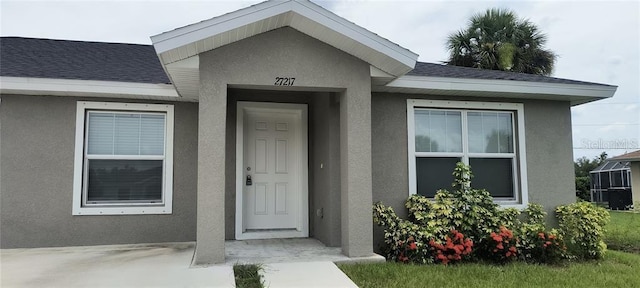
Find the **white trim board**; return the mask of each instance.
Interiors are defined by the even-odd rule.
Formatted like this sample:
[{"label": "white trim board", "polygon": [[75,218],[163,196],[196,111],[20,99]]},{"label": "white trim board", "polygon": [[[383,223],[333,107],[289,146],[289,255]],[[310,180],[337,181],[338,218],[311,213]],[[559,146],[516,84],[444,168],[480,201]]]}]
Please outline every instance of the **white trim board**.
[{"label": "white trim board", "polygon": [[566,101],[571,101],[571,105],[575,105],[612,97],[617,90],[616,86],[577,84],[554,83],[508,80],[438,77],[409,75],[400,77],[383,86],[374,87],[373,92],[417,93],[450,95],[484,97],[502,97],[528,99],[542,99]]},{"label": "white trim board", "polygon": [[[236,209],[235,236],[236,240],[280,238],[309,237],[309,230],[308,179],[308,108],[306,104],[281,103],[251,102],[237,101],[237,107],[236,130]],[[248,232],[244,231],[243,209],[244,205],[243,192],[245,175],[244,170],[244,119],[245,111],[279,111],[297,114],[300,118],[300,141],[299,158],[301,170],[299,174],[300,191],[300,205],[297,228],[295,231],[285,230],[286,231]]]},{"label": "white trim board", "polygon": [[0,79],[0,93],[5,94],[33,95],[71,96],[84,97],[104,97],[134,99],[146,99],[176,101],[187,101],[192,102],[196,100],[183,98],[179,96],[172,84],[159,84],[128,82],[89,80],[44,78],[22,77],[10,77],[2,76]]},{"label": "white trim board", "polygon": [[[76,122],[75,143],[72,211],[72,215],[124,215],[147,214],[172,214],[173,184],[173,145],[174,123],[174,109],[173,105],[163,104],[148,104],[105,102],[78,101],[76,111]],[[84,164],[86,139],[85,135],[86,127],[86,110],[123,111],[162,112],[166,113],[165,132],[165,144],[163,172],[163,203],[160,205],[147,205],[143,204],[114,206],[115,205],[105,206],[84,207],[82,204],[83,191],[84,176],[85,169]]]}]

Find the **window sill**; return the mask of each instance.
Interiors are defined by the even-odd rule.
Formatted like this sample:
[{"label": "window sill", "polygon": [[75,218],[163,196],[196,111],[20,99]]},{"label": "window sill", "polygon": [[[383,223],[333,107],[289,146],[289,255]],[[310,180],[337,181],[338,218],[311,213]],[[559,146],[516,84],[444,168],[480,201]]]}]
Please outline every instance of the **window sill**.
[{"label": "window sill", "polygon": [[527,208],[528,203],[523,203],[507,202],[503,202],[495,201],[493,202],[497,204],[503,209],[514,208],[520,210]]},{"label": "window sill", "polygon": [[148,207],[142,207],[90,207],[74,208],[72,215],[82,216],[85,215],[151,215],[172,214],[172,210],[171,207],[162,206]]}]

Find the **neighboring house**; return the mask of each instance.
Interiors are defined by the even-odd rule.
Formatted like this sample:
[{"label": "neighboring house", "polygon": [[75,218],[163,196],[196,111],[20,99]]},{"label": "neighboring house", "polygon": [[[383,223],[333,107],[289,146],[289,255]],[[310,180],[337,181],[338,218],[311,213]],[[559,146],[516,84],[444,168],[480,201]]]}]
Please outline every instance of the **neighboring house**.
[{"label": "neighboring house", "polygon": [[223,262],[225,239],[313,237],[351,257],[370,256],[383,236],[372,224],[372,201],[383,201],[404,216],[403,203],[410,194],[432,195],[436,189],[449,187],[456,161],[472,164],[475,187],[487,188],[502,206],[523,207],[530,202],[542,203],[547,209],[575,201],[570,107],[613,96],[617,87],[557,78],[416,62],[418,55],[308,1],[269,1],[151,37],[153,46],[7,37],[1,39],[0,170],[2,248],[196,241],[195,264]]},{"label": "neighboring house", "polygon": [[[603,202],[608,200],[606,194],[607,188],[630,188],[632,193],[632,203],[640,202],[640,150],[607,159],[606,162],[590,172],[591,178],[591,184],[592,198],[593,201],[599,201]],[[598,198],[598,194],[603,195]]]}]

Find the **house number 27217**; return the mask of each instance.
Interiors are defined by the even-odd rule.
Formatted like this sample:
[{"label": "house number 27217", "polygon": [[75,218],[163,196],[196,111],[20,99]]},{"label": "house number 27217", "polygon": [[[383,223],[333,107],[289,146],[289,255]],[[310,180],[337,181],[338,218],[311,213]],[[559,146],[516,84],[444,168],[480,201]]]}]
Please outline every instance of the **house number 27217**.
[{"label": "house number 27217", "polygon": [[275,80],[274,85],[277,86],[293,86],[296,78],[292,77],[276,77]]}]

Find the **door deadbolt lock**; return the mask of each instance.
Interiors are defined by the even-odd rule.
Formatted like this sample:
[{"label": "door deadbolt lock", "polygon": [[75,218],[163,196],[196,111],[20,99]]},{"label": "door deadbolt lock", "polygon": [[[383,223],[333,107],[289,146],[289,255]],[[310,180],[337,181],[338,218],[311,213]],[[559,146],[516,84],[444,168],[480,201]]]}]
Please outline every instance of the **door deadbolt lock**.
[{"label": "door deadbolt lock", "polygon": [[247,175],[246,180],[246,186],[251,186],[252,184],[252,180],[251,175]]}]

